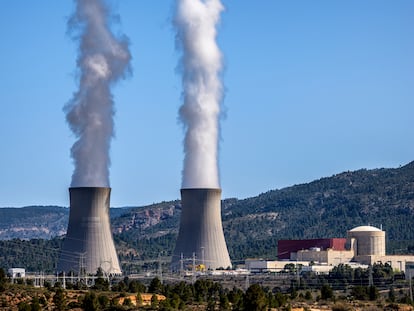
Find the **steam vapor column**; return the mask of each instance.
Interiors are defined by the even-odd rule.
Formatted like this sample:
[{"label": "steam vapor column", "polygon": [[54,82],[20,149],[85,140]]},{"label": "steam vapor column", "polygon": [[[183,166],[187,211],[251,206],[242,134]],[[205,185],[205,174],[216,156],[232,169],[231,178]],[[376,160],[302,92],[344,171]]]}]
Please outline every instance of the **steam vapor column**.
[{"label": "steam vapor column", "polygon": [[109,212],[111,187],[73,187],[69,188],[70,196],[70,213],[67,234],[62,247],[60,258],[58,265],[58,271],[88,273],[95,273],[100,266],[104,272],[112,274],[120,274],[121,271],[113,240],[110,224]]},{"label": "steam vapor column", "polygon": [[191,258],[195,252],[198,264],[205,264],[206,268],[212,269],[232,267],[224,236],[221,217],[221,189],[217,188],[192,188],[190,189],[181,189],[181,196],[182,210],[178,237],[172,260],[172,270],[177,272],[180,268],[180,263],[181,257],[186,258]]}]

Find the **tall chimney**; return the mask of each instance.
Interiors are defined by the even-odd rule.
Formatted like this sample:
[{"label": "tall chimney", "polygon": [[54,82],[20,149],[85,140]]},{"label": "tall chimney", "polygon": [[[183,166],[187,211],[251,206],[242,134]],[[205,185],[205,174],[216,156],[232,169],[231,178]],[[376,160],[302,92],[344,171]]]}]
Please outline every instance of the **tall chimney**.
[{"label": "tall chimney", "polygon": [[171,267],[174,272],[180,269],[182,258],[192,258],[194,253],[197,261],[196,264],[204,264],[207,269],[214,269],[231,267],[231,263],[224,236],[221,217],[221,189],[215,188],[193,188],[189,189],[181,189],[181,202],[182,208],[179,232],[175,248],[172,259]]},{"label": "tall chimney", "polygon": [[67,233],[63,245],[58,265],[58,271],[81,273],[95,273],[100,266],[104,272],[114,274],[120,274],[121,271],[113,240],[110,224],[109,211],[111,188],[105,187],[74,187],[69,188],[70,196],[70,213]]}]

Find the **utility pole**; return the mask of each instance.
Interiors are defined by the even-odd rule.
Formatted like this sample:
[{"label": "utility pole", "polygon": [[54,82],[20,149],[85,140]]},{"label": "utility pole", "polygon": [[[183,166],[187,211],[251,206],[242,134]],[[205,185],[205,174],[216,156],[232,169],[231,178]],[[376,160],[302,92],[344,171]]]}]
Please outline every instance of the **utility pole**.
[{"label": "utility pole", "polygon": [[193,252],[192,263],[193,263],[192,266],[192,279],[193,285],[196,281],[196,273],[195,269],[196,267],[195,265],[196,261],[195,252]]},{"label": "utility pole", "polygon": [[297,259],[296,262],[296,272],[297,288],[301,287],[300,286],[300,280],[299,269],[299,265]]},{"label": "utility pole", "polygon": [[373,286],[373,276],[372,265],[370,265],[369,268],[369,286]]},{"label": "utility pole", "polygon": [[409,282],[410,298],[412,302],[413,300],[413,294],[412,287],[412,283],[411,268],[409,271]]},{"label": "utility pole", "polygon": [[[113,289],[111,288],[110,273],[106,272],[105,271],[106,278],[107,276],[107,281],[109,286],[109,290]],[[112,263],[112,259],[111,257],[110,264],[111,270],[113,266]]]},{"label": "utility pole", "polygon": [[159,253],[158,260],[158,273],[161,284],[163,283],[162,274],[162,266],[161,257],[161,253]]},{"label": "utility pole", "polygon": [[202,262],[202,264],[205,268],[205,256],[203,255],[205,255],[204,251],[205,247],[201,247]]},{"label": "utility pole", "polygon": [[85,281],[85,285],[88,286],[87,277],[85,271],[85,264],[84,259],[85,261],[86,252],[82,253],[78,253],[79,255],[79,264],[78,281],[79,283],[84,280]]},{"label": "utility pole", "polygon": [[184,272],[183,261],[184,260],[183,257],[183,253],[181,253],[180,264],[180,277],[183,277]]},{"label": "utility pole", "polygon": [[299,273],[299,266],[297,263],[296,267],[296,271],[297,285],[299,287],[300,280]]},{"label": "utility pole", "polygon": [[82,277],[83,267],[83,258],[84,254],[83,253],[79,253],[79,262],[78,267],[79,265],[78,278],[78,282],[80,282]]}]

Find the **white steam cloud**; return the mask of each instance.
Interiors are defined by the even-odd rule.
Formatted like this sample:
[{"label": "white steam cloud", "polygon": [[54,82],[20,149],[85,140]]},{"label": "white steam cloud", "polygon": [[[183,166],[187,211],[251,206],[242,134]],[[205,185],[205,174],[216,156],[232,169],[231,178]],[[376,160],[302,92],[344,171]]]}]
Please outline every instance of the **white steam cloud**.
[{"label": "white steam cloud", "polygon": [[124,35],[118,38],[111,32],[110,23],[116,18],[110,14],[109,8],[103,0],[76,0],[76,9],[68,24],[71,32],[75,31],[77,35],[75,40],[79,42],[77,65],[79,72],[79,87],[73,97],[65,106],[66,118],[70,127],[77,139],[71,149],[71,153],[75,167],[71,187],[109,187],[109,172],[110,160],[109,153],[111,140],[113,136],[113,127],[114,103],[110,88],[113,84],[131,72],[130,65],[131,56],[128,47],[128,40]]},{"label": "white steam cloud", "polygon": [[222,66],[222,56],[216,41],[217,32],[216,28],[220,19],[220,15],[224,8],[219,0],[178,0],[174,22],[177,33],[176,43],[182,54],[180,62],[180,68],[182,72],[183,98],[184,102],[180,109],[180,117],[185,129],[184,149],[185,155],[183,173],[182,188],[220,188],[218,165],[219,121],[220,115],[220,106],[223,94],[223,89],[220,77]]}]

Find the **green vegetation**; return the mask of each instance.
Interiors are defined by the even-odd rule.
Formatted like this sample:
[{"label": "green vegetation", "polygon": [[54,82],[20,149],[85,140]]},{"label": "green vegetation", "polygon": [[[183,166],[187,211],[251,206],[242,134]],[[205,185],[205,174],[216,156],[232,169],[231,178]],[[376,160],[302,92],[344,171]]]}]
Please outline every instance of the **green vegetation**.
[{"label": "green vegetation", "polygon": [[57,235],[61,235],[66,229],[68,222],[68,209],[66,208],[55,206],[27,206],[29,207],[17,208],[0,208],[0,230],[0,240],[17,238],[24,239],[29,239],[34,237],[42,239],[49,239]]},{"label": "green vegetation", "polygon": [[[163,311],[186,310],[254,311],[277,310],[288,310],[294,307],[301,307],[308,311],[311,306],[329,306],[334,310],[353,310],[357,307],[364,310],[399,310],[401,304],[413,305],[407,295],[393,293],[397,302],[389,300],[385,295],[381,296],[376,286],[353,286],[350,291],[334,290],[328,283],[314,289],[305,291],[300,289],[294,290],[296,294],[292,294],[293,288],[282,293],[278,287],[271,288],[256,284],[250,285],[245,291],[236,287],[230,288],[209,279],[199,279],[194,284],[180,281],[174,283],[164,284],[157,278],[151,280],[148,286],[138,281],[125,278],[117,283],[113,283],[111,291],[94,289],[84,290],[65,290],[58,285],[46,288],[35,288],[26,285],[8,284],[8,290],[0,293],[1,308],[13,310],[36,311],[44,309],[53,310],[61,310],[80,309],[88,311],[109,310],[158,310]],[[141,295],[129,290],[138,288],[147,295],[144,302]],[[157,291],[159,296],[155,295],[151,290]]]},{"label": "green vegetation", "polygon": [[56,268],[56,264],[58,260],[59,250],[61,246],[62,240],[57,238],[51,240],[33,239],[28,241],[15,239],[6,241],[0,241],[0,267],[8,268],[17,267],[22,267],[29,271],[39,272],[41,271],[54,272]]},{"label": "green vegetation", "polygon": [[[347,290],[353,288],[358,299],[363,301],[366,297],[374,301],[376,298],[376,288],[379,288],[383,290],[389,290],[395,286],[401,286],[401,282],[404,282],[406,276],[401,272],[394,272],[389,264],[378,263],[367,269],[358,268],[352,269],[349,265],[341,264],[335,267],[327,274],[318,275],[312,272],[302,272],[300,276],[300,282],[293,281],[293,285],[295,289],[302,290],[322,288],[322,298],[330,298],[331,292],[334,290]],[[393,288],[393,295],[395,299],[395,293]],[[292,277],[294,274],[292,271]]]},{"label": "green vegetation", "polygon": [[6,285],[7,287],[8,280],[6,276],[6,274],[4,270],[0,268],[0,292],[2,292],[6,290]]},{"label": "green vegetation", "polygon": [[[322,238],[327,237],[345,237],[347,230],[360,225],[372,224],[378,227],[382,225],[387,235],[387,252],[391,254],[401,254],[414,253],[414,229],[411,225],[414,221],[414,192],[414,162],[403,167],[392,169],[361,170],[343,173],[309,183],[267,192],[255,197],[243,200],[229,199],[223,201],[222,214],[225,235],[231,258],[235,262],[254,257],[276,258],[277,250],[277,240],[282,239]],[[167,202],[142,209],[132,209],[121,217],[125,219],[136,219],[145,211],[146,215],[158,215],[153,226],[144,221],[145,217],[141,217],[140,224],[125,226],[125,230],[115,238],[122,249],[132,245],[136,251],[135,256],[124,256],[123,259],[127,260],[132,257],[141,260],[157,257],[161,251],[167,256],[171,254],[174,246],[179,220],[180,211],[179,202]]]},{"label": "green vegetation", "polygon": [[[359,170],[352,172],[346,172],[311,182],[282,189],[269,191],[258,196],[242,200],[234,199],[223,200],[222,209],[223,225],[228,248],[233,262],[237,264],[246,258],[259,257],[273,259],[277,256],[277,240],[283,239],[321,238],[326,237],[345,237],[347,230],[360,225],[382,225],[387,235],[387,253],[392,254],[414,253],[414,191],[414,161],[405,166],[394,169]],[[124,271],[135,272],[155,269],[160,255],[167,261],[173,250],[178,229],[181,209],[179,200],[159,203],[143,207],[132,207],[120,209],[111,209],[112,225],[116,245]],[[18,240],[0,241],[0,267],[24,267],[28,270],[54,272],[61,242],[58,237],[51,240]],[[31,207],[24,209],[0,209],[0,229],[10,235],[16,227],[46,226],[49,231],[57,233],[67,228],[61,225],[55,230],[62,221],[56,221],[56,214],[67,222],[67,209],[54,207]]]}]

